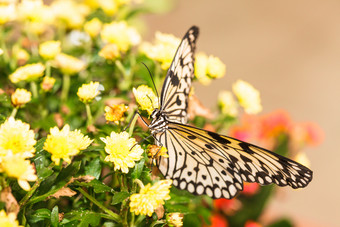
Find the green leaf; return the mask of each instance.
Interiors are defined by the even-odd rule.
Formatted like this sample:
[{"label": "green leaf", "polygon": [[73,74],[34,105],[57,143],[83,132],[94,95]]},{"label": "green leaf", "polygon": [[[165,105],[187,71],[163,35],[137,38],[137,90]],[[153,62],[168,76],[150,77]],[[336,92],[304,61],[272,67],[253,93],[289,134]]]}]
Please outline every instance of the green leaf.
[{"label": "green leaf", "polygon": [[115,191],[110,187],[106,185],[102,182],[96,179],[95,179],[90,182],[74,182],[71,184],[86,187],[93,187],[95,193],[100,193],[109,192],[114,193]]},{"label": "green leaf", "polygon": [[[98,213],[86,210],[82,210],[78,211],[73,211],[65,214],[62,223],[63,226],[78,226],[85,227],[90,225],[93,226],[99,226],[100,222],[102,216],[107,216],[104,214]],[[78,222],[74,223],[76,220]],[[75,224],[73,225],[72,225],[73,223]]]},{"label": "green leaf", "polygon": [[80,220],[81,220],[80,224],[77,226],[82,227],[86,227],[90,225],[93,226],[98,226],[101,218],[100,214],[94,213],[96,212],[91,212],[87,211],[82,217]]},{"label": "green leaf", "polygon": [[145,159],[144,158],[142,159],[137,163],[135,165],[133,172],[131,174],[132,178],[135,179],[139,179],[143,170],[145,162]]},{"label": "green leaf", "polygon": [[292,222],[291,221],[291,220],[284,218],[282,219],[281,219],[267,226],[270,227],[292,227],[294,226]]},{"label": "green leaf", "polygon": [[34,211],[34,213],[30,215],[28,220],[29,220],[30,223],[36,223],[40,221],[42,221],[46,219],[50,219],[51,217],[51,211],[49,209],[43,208],[41,209],[37,209],[39,210]]},{"label": "green leaf", "polygon": [[123,201],[130,196],[130,193],[126,191],[123,191],[115,193],[112,199],[111,205],[115,205],[122,202]]},{"label": "green leaf", "polygon": [[52,227],[58,227],[59,225],[59,211],[58,206],[56,206],[52,209],[51,216],[51,223]]},{"label": "green leaf", "polygon": [[102,167],[101,166],[100,161],[100,157],[98,157],[89,162],[87,166],[85,166],[85,174],[88,175],[95,177],[97,179],[99,179],[101,172]]}]

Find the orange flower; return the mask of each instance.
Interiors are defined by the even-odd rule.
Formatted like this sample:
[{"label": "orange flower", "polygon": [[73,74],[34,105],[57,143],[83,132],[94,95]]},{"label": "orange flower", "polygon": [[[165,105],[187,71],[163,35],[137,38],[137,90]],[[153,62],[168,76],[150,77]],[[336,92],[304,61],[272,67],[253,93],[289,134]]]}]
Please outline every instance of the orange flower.
[{"label": "orange flower", "polygon": [[320,127],[316,123],[310,122],[305,122],[301,123],[298,123],[293,126],[290,134],[294,142],[298,145],[302,146],[306,145],[315,146],[319,145],[323,140],[324,138],[324,133]]},{"label": "orange flower", "polygon": [[259,189],[259,184],[255,183],[251,183],[245,182],[244,184],[244,188],[242,192],[241,193],[247,196],[251,196],[257,193]]},{"label": "orange flower", "polygon": [[219,210],[223,211],[225,214],[232,215],[238,210],[240,209],[242,205],[240,201],[234,198],[232,199],[219,198],[221,199],[215,199],[213,202],[214,207]]},{"label": "orange flower", "polygon": [[277,110],[275,111],[270,113],[262,116],[261,121],[261,129],[260,136],[259,134],[260,139],[270,139],[275,138],[281,134],[282,133],[288,133],[289,129],[291,126],[291,120],[289,114],[284,110]]},{"label": "orange flower", "polygon": [[228,223],[226,219],[222,216],[217,214],[214,214],[210,219],[211,223],[210,227],[228,227]]},{"label": "orange flower", "polygon": [[251,220],[248,220],[245,224],[245,226],[243,227],[261,227],[263,226],[259,223]]}]

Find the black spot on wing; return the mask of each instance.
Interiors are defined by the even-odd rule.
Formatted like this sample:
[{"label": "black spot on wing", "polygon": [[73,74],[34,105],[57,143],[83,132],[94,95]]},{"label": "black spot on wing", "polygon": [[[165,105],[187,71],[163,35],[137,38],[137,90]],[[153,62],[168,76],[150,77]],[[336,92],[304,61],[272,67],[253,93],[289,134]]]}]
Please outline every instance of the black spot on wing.
[{"label": "black spot on wing", "polygon": [[218,142],[222,144],[229,144],[232,143],[228,140],[222,137],[216,133],[208,131],[208,135],[215,139]]},{"label": "black spot on wing", "polygon": [[179,79],[177,75],[173,75],[175,74],[171,71],[170,70],[171,74],[170,72],[171,82],[173,86],[177,86],[179,83]]},{"label": "black spot on wing", "polygon": [[178,95],[176,99],[176,103],[179,107],[180,106],[182,102],[179,97]]}]

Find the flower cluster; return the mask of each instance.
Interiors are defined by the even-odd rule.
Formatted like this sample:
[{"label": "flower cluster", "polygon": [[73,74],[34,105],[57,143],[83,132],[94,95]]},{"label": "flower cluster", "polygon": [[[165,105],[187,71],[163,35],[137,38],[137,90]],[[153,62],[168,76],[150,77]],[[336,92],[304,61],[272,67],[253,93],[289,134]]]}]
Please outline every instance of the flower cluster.
[{"label": "flower cluster", "polygon": [[37,179],[34,168],[30,162],[27,158],[33,157],[35,152],[34,146],[36,143],[33,130],[30,130],[30,126],[28,124],[10,117],[10,118],[0,125],[0,171],[4,173],[9,177],[17,179],[18,183],[20,187],[27,191],[31,188],[28,181],[34,181]]}]

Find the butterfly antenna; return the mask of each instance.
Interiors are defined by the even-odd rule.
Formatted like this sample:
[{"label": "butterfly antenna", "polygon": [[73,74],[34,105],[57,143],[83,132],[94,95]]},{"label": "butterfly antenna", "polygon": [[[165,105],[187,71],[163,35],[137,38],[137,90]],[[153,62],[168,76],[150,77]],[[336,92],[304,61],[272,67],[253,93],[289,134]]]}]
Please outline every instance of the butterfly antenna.
[{"label": "butterfly antenna", "polygon": [[157,95],[159,102],[160,100],[160,98],[155,84],[152,73],[151,72],[145,63],[142,62],[142,63],[146,68],[148,71],[152,81],[154,88],[155,91]]}]

